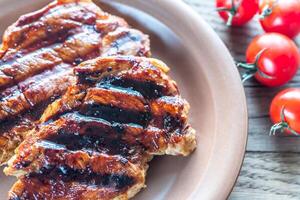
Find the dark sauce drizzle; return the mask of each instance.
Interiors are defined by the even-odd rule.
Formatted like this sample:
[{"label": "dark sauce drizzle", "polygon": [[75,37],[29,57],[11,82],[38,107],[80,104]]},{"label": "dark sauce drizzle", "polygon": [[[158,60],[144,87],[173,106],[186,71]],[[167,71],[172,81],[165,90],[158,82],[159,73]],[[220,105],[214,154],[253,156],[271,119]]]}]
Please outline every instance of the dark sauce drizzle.
[{"label": "dark sauce drizzle", "polygon": [[48,183],[53,182],[60,180],[66,183],[71,182],[76,182],[88,185],[94,185],[100,187],[116,188],[116,189],[120,190],[124,188],[132,186],[135,182],[133,178],[128,176],[124,174],[101,174],[93,172],[92,169],[77,170],[66,166],[48,166],[45,168],[43,168],[37,172],[27,175],[27,178],[36,178],[42,182]]},{"label": "dark sauce drizzle", "polygon": [[103,87],[116,86],[123,88],[127,88],[131,90],[137,91],[143,95],[146,99],[156,99],[165,95],[164,93],[164,89],[163,87],[158,85],[154,82],[148,81],[139,81],[130,79],[126,79],[121,77],[107,77],[102,80],[95,86],[99,87]]},{"label": "dark sauce drizzle", "polygon": [[80,111],[81,114],[93,117],[101,118],[110,122],[114,123],[114,122],[118,123],[129,124],[131,123],[140,125],[144,127],[147,126],[148,123],[150,119],[150,113],[144,112],[140,112],[122,109],[117,107],[115,107],[108,105],[101,105],[93,103],[94,104],[87,104],[83,105]]}]

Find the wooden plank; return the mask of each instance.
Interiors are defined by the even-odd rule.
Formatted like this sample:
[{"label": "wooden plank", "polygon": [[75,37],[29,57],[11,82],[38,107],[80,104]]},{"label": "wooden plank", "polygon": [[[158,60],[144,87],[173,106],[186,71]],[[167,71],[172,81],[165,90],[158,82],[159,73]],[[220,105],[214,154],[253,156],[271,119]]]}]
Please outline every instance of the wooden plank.
[{"label": "wooden plank", "polygon": [[[257,17],[247,24],[241,27],[227,27],[222,19],[221,19],[216,11],[215,6],[214,0],[183,0],[188,4],[205,19],[218,34],[224,42],[231,52],[233,56],[236,60],[244,60],[244,54],[247,47],[253,38],[258,35],[264,33],[260,25]],[[300,45],[300,38],[298,37],[296,41]]]},{"label": "wooden plank", "polygon": [[214,5],[214,1],[200,0],[185,0],[186,3],[192,6],[192,8],[198,12],[211,26],[218,34],[231,52],[234,58],[238,60],[244,60],[244,53],[248,45],[255,36],[263,32],[259,25],[258,27],[256,22],[254,21],[242,27],[227,27],[224,22],[219,16],[215,9]]},{"label": "wooden plank", "polygon": [[271,123],[269,119],[267,118],[256,118],[258,119],[253,119],[249,121],[249,125],[251,128],[251,130],[249,130],[248,141],[247,149],[248,151],[263,152],[300,152],[300,141],[298,138],[292,137],[269,136],[268,131],[269,133],[269,128],[271,127]]},{"label": "wooden plank", "polygon": [[[249,115],[249,137],[247,149],[249,151],[266,151],[271,152],[275,151],[280,152],[300,152],[300,140],[295,138],[269,137],[268,134],[271,125],[268,114],[269,110],[269,107],[273,97],[281,90],[288,87],[300,87],[300,69],[297,75],[290,83],[283,87],[277,88],[268,88],[264,87],[254,80],[250,80],[244,84],[247,100]],[[257,18],[243,27],[227,27],[217,13],[214,6],[214,0],[185,0],[186,3],[192,6],[214,29],[225,43],[232,54],[236,61],[244,61],[244,54],[248,45],[256,35],[263,33],[258,21]],[[300,44],[299,37],[298,39],[298,44]]]},{"label": "wooden plank", "polygon": [[[294,80],[284,87],[272,89],[263,87],[254,80],[249,81],[244,85],[248,103],[249,117],[249,135],[247,148],[248,152],[245,157],[245,159],[240,176],[234,189],[229,199],[232,200],[263,200],[267,199],[278,200],[295,200],[300,199],[300,154],[294,153],[282,153],[285,152],[300,152],[300,140],[294,137],[270,137],[268,134],[271,123],[268,116],[270,102],[277,92],[287,87],[300,87],[300,70]],[[185,0],[185,2],[192,6],[214,29],[225,43],[236,60],[240,61],[244,61],[244,53],[248,45],[252,38],[261,33],[263,33],[257,21],[254,21],[242,28],[229,28],[225,26],[223,22],[218,16],[214,9],[214,0]]]},{"label": "wooden plank", "polygon": [[261,200],[266,199],[279,200],[293,200],[300,199],[300,155],[292,153],[247,153],[245,158],[244,165],[242,169],[235,188],[229,199],[234,200]]},{"label": "wooden plank", "polygon": [[277,93],[282,90],[289,87],[300,87],[300,82],[298,81],[299,82],[294,82],[289,84],[286,86],[279,88],[256,87],[245,87],[245,91],[247,98],[247,102],[249,114],[249,118],[251,119],[256,118],[268,117],[269,113],[269,108],[272,101],[272,100]]}]

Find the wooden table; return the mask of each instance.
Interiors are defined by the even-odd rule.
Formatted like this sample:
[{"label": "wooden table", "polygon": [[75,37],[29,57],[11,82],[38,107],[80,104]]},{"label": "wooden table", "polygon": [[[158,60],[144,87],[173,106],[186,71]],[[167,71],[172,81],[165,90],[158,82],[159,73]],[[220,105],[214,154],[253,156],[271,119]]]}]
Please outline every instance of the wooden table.
[{"label": "wooden table", "polygon": [[[275,94],[284,88],[269,89],[262,86],[254,80],[245,83],[245,90],[248,102],[249,118],[249,131],[247,151],[242,169],[236,185],[229,199],[237,200],[253,200],[260,199],[281,200],[300,199],[300,138],[290,137],[270,137],[268,134],[271,124],[268,114],[269,105]],[[236,61],[244,61],[244,57],[245,51],[252,38],[263,32],[260,27],[259,23],[257,19],[242,28],[227,28],[216,12],[214,6],[214,0],[183,0],[195,10],[209,23],[222,39],[231,52]],[[286,87],[300,87],[300,70],[298,74]],[[298,38],[298,47],[300,43]]]}]

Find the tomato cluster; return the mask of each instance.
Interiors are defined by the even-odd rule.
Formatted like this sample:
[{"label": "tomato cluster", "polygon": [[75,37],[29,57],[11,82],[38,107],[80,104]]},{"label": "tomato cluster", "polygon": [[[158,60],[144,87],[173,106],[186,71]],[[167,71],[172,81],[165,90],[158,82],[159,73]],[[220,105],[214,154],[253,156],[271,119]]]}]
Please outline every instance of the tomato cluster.
[{"label": "tomato cluster", "polygon": [[236,0],[216,0],[216,6],[218,10],[221,17],[226,21],[227,21],[227,25],[240,26],[246,23],[251,20],[258,11],[258,0],[242,0],[244,1]]},{"label": "tomato cluster", "polygon": [[[285,84],[293,78],[297,72],[300,64],[300,57],[298,48],[294,42],[290,39],[282,34],[274,33],[267,33],[260,36],[255,37],[248,47],[246,54],[246,59],[247,63],[239,63],[238,66],[245,68],[249,72],[245,73],[252,75],[261,83],[266,86],[272,87],[281,86]],[[252,66],[252,68],[247,68],[247,66]]]},{"label": "tomato cluster", "polygon": [[280,33],[289,37],[293,38],[300,33],[300,0],[236,0],[216,0],[216,6],[220,16],[226,21],[227,21],[227,25],[238,26],[244,25],[248,22],[258,13],[260,17],[260,22],[263,29],[267,32],[275,32]]},{"label": "tomato cluster", "polygon": [[[300,31],[300,0],[216,0],[216,5],[219,15],[226,21],[228,26],[240,26],[245,24],[251,20],[257,14],[259,14],[259,22],[266,33],[262,35],[255,37],[248,47],[246,54],[246,62],[236,64],[239,67],[245,70],[242,76],[243,82],[253,77],[262,84],[269,87],[276,87],[281,86],[293,79],[297,72],[300,64],[300,54],[298,48],[292,39],[299,35]],[[300,88],[291,88],[281,92],[274,98],[270,108],[271,121],[275,124],[271,129],[271,133],[274,134],[281,132],[289,134],[300,135]]]},{"label": "tomato cluster", "polygon": [[291,38],[293,38],[300,33],[300,0],[262,0],[259,7],[260,18],[260,22],[263,28],[267,32],[275,32],[283,34]]}]

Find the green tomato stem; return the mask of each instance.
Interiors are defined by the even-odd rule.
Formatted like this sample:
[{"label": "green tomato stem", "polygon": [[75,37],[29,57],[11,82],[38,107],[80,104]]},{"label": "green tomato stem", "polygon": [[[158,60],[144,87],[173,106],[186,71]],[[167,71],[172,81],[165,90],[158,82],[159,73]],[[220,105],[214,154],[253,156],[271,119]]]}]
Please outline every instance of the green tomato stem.
[{"label": "green tomato stem", "polygon": [[242,81],[243,83],[250,79],[251,78],[257,73],[259,73],[259,75],[265,78],[272,79],[275,77],[272,77],[259,70],[258,65],[258,63],[262,55],[267,49],[262,49],[256,56],[254,63],[248,63],[240,62],[236,64],[237,67],[245,70],[245,72],[246,73],[242,74]]},{"label": "green tomato stem", "polygon": [[280,122],[276,124],[275,124],[271,127],[269,135],[273,136],[277,135],[278,132],[283,133],[287,130],[289,132],[296,136],[299,136],[300,134],[293,130],[288,123],[285,118],[284,111],[285,111],[285,107],[282,107],[280,116],[281,118],[281,122]]},{"label": "green tomato stem", "polygon": [[226,24],[227,26],[231,26],[235,15],[236,15],[238,9],[240,5],[240,3],[237,5],[235,5],[234,0],[232,0],[231,3],[231,8],[227,8],[223,7],[222,8],[218,8],[217,11],[223,11],[228,12],[228,18]]}]

